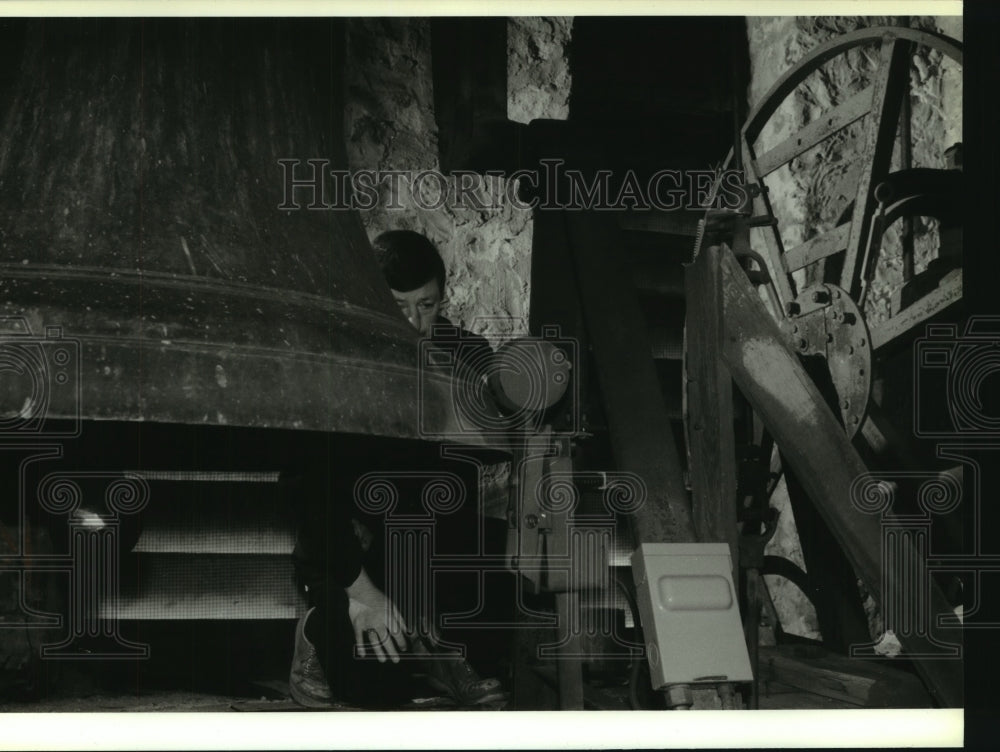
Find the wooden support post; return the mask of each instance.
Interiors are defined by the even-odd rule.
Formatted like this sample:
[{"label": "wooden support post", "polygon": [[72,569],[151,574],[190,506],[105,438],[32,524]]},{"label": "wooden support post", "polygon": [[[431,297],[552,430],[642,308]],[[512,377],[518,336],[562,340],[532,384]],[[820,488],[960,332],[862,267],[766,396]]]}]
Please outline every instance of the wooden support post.
[{"label": "wooden support post", "polygon": [[584,706],[584,687],[582,658],[579,634],[580,612],[580,592],[571,592],[556,593],[556,605],[560,628],[564,642],[560,647],[557,662],[557,672],[560,710],[582,710]]},{"label": "wooden support post", "polygon": [[563,212],[535,211],[532,239],[530,309],[529,325],[531,334],[540,337],[545,329],[557,326],[561,337],[575,343],[578,362],[572,364],[573,370],[571,377],[575,382],[577,393],[581,396],[582,404],[567,404],[567,409],[550,418],[554,432],[566,431],[577,425],[586,431],[590,397],[590,375],[584,363],[589,345],[578,291],[572,281],[573,258],[568,245],[566,225]]},{"label": "wooden support post", "polygon": [[606,411],[613,453],[619,469],[637,474],[646,483],[647,501],[633,516],[636,543],[694,541],[695,535],[678,452],[652,358],[646,327],[631,287],[613,215],[578,211],[564,213],[574,269]]},{"label": "wooden support post", "polygon": [[733,424],[732,380],[721,359],[722,321],[723,307],[717,246],[703,250],[697,262],[686,266],[685,275],[687,310],[685,335],[687,342],[685,373],[687,392],[689,462],[692,491],[692,515],[698,540],[728,542],[733,564],[734,583],[738,581],[737,473]]},{"label": "wooden support post", "polygon": [[519,167],[519,139],[525,127],[507,119],[507,19],[482,17],[438,17],[431,20],[432,69],[435,119],[438,127],[439,160],[442,171],[467,170],[501,170],[511,172]]}]

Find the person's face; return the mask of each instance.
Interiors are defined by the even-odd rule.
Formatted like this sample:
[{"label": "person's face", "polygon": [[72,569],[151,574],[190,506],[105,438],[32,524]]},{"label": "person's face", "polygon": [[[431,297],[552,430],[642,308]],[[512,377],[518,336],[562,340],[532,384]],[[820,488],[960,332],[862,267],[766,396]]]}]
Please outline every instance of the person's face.
[{"label": "person's face", "polygon": [[438,316],[444,301],[436,279],[432,279],[420,287],[408,292],[391,291],[394,298],[409,322],[422,336],[429,336],[433,324]]}]

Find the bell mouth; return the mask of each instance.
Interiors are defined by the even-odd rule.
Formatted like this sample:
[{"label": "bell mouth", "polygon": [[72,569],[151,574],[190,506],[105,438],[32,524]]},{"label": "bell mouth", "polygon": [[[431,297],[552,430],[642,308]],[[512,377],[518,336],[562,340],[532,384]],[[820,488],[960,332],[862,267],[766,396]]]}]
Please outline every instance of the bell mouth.
[{"label": "bell mouth", "polygon": [[[87,268],[4,264],[0,284],[7,341],[37,350],[31,378],[45,389],[45,421],[89,420],[138,421],[333,432],[501,447],[478,425],[475,412],[463,408],[456,376],[420,363],[419,337],[401,317],[315,295],[244,284],[163,274]],[[4,379],[11,393],[4,396],[4,404],[23,404],[23,380]],[[62,368],[49,360],[54,347],[68,359]]]}]

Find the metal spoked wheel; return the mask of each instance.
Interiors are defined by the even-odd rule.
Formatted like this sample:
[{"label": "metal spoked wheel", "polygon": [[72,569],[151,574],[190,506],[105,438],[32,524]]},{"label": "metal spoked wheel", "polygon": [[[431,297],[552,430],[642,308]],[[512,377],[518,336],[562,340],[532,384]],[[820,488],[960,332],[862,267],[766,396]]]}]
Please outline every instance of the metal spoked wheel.
[{"label": "metal spoked wheel", "polygon": [[[780,78],[749,116],[741,134],[739,165],[744,169],[756,216],[773,219],[751,240],[766,262],[772,283],[773,311],[789,341],[805,361],[821,361],[838,411],[849,436],[860,434],[879,453],[892,444],[900,455],[899,440],[911,432],[908,426],[895,426],[872,392],[879,392],[877,369],[923,332],[925,323],[947,317],[960,308],[962,284],[960,212],[960,147],[947,155],[948,168],[913,166],[909,146],[909,81],[915,53],[931,50],[961,65],[962,45],[942,35],[903,27],[876,27],[845,34],[818,47]],[[814,115],[807,125],[774,145],[765,143],[774,119],[801,88],[825,73],[827,63],[858,52],[877,61],[869,79],[844,92],[839,102]],[[781,231],[796,223],[776,212],[771,199],[773,184],[796,163],[808,165],[829,176],[827,222],[806,228],[807,238],[787,248]],[[937,252],[924,269],[914,258],[910,228],[915,217],[934,217],[941,231]],[[901,279],[876,279],[888,261],[901,264]],[[888,230],[893,237],[900,230],[898,253],[889,254],[882,244]],[[881,281],[882,307],[875,306],[873,288]],[[853,160],[836,158],[852,151],[847,145],[854,138]]]},{"label": "metal spoked wheel", "polygon": [[[797,583],[816,606],[825,644],[841,652],[871,638],[853,564],[862,561],[866,588],[877,586],[878,520],[852,527],[859,510],[851,510],[847,487],[865,471],[928,469],[915,438],[913,358],[928,324],[946,324],[956,331],[965,315],[961,298],[961,233],[957,203],[961,181],[960,160],[952,150],[948,166],[913,166],[909,153],[896,153],[897,130],[908,106],[910,71],[915,52],[928,51],[961,65],[961,45],[941,35],[914,29],[881,27],[854,31],[819,46],[777,81],[745,121],[738,150],[727,166],[742,168],[752,200],[752,219],[732,222],[732,253],[752,283],[765,283],[771,316],[812,385],[793,390],[800,402],[811,389],[827,402],[836,421],[824,417],[822,437],[831,435],[838,421],[849,442],[816,440],[775,384],[762,384],[769,372],[791,373],[788,361],[769,369],[768,327],[725,319],[734,331],[685,332],[699,338],[699,352],[709,352],[704,342],[722,340],[723,358],[743,391],[756,388],[755,407],[768,410],[781,454],[790,453],[814,473],[824,462],[804,462],[836,444],[840,455],[821,458],[837,478],[829,483],[798,477],[787,466],[785,474],[809,577]],[[803,84],[824,75],[823,65],[843,55],[860,53],[873,61],[873,72],[793,134],[771,144],[772,119]],[[816,155],[851,154],[826,174],[834,175],[828,221],[814,222],[797,240],[789,236],[790,229],[803,226],[801,216],[781,216],[780,177],[790,173],[789,163],[817,165]],[[721,289],[727,318],[760,302],[730,286],[739,267],[716,253],[723,267],[693,263],[701,290]],[[894,255],[888,241],[902,225],[927,216],[939,222],[940,237],[936,250],[917,260],[904,241]],[[953,672],[929,661],[920,667],[942,702],[955,704],[962,692]],[[735,443],[761,447],[761,434],[749,420]],[[719,379],[703,358],[686,377]],[[743,563],[744,570],[766,571],[761,549]],[[690,299],[689,306],[706,322],[715,316],[706,305]],[[760,349],[728,343],[753,331]],[[838,504],[836,541],[827,525],[832,503]],[[698,409],[704,418],[712,390],[701,389]],[[898,260],[902,272],[895,277],[885,275],[887,260]],[[897,501],[913,505],[915,494],[902,493]],[[708,456],[724,461],[730,445]],[[939,590],[935,590],[933,611],[942,612]],[[794,446],[797,436],[807,440],[808,448]],[[843,145],[853,137],[854,150]]]}]

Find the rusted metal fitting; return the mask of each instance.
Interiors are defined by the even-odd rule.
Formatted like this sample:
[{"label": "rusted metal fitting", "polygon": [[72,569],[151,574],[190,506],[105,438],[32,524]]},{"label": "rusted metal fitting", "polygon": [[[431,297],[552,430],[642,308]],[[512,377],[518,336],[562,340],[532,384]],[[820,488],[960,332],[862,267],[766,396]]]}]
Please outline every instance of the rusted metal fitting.
[{"label": "rusted metal fitting", "polygon": [[693,704],[693,697],[691,691],[690,686],[686,684],[675,684],[665,687],[663,690],[668,709],[681,710],[685,710],[690,709]]}]

